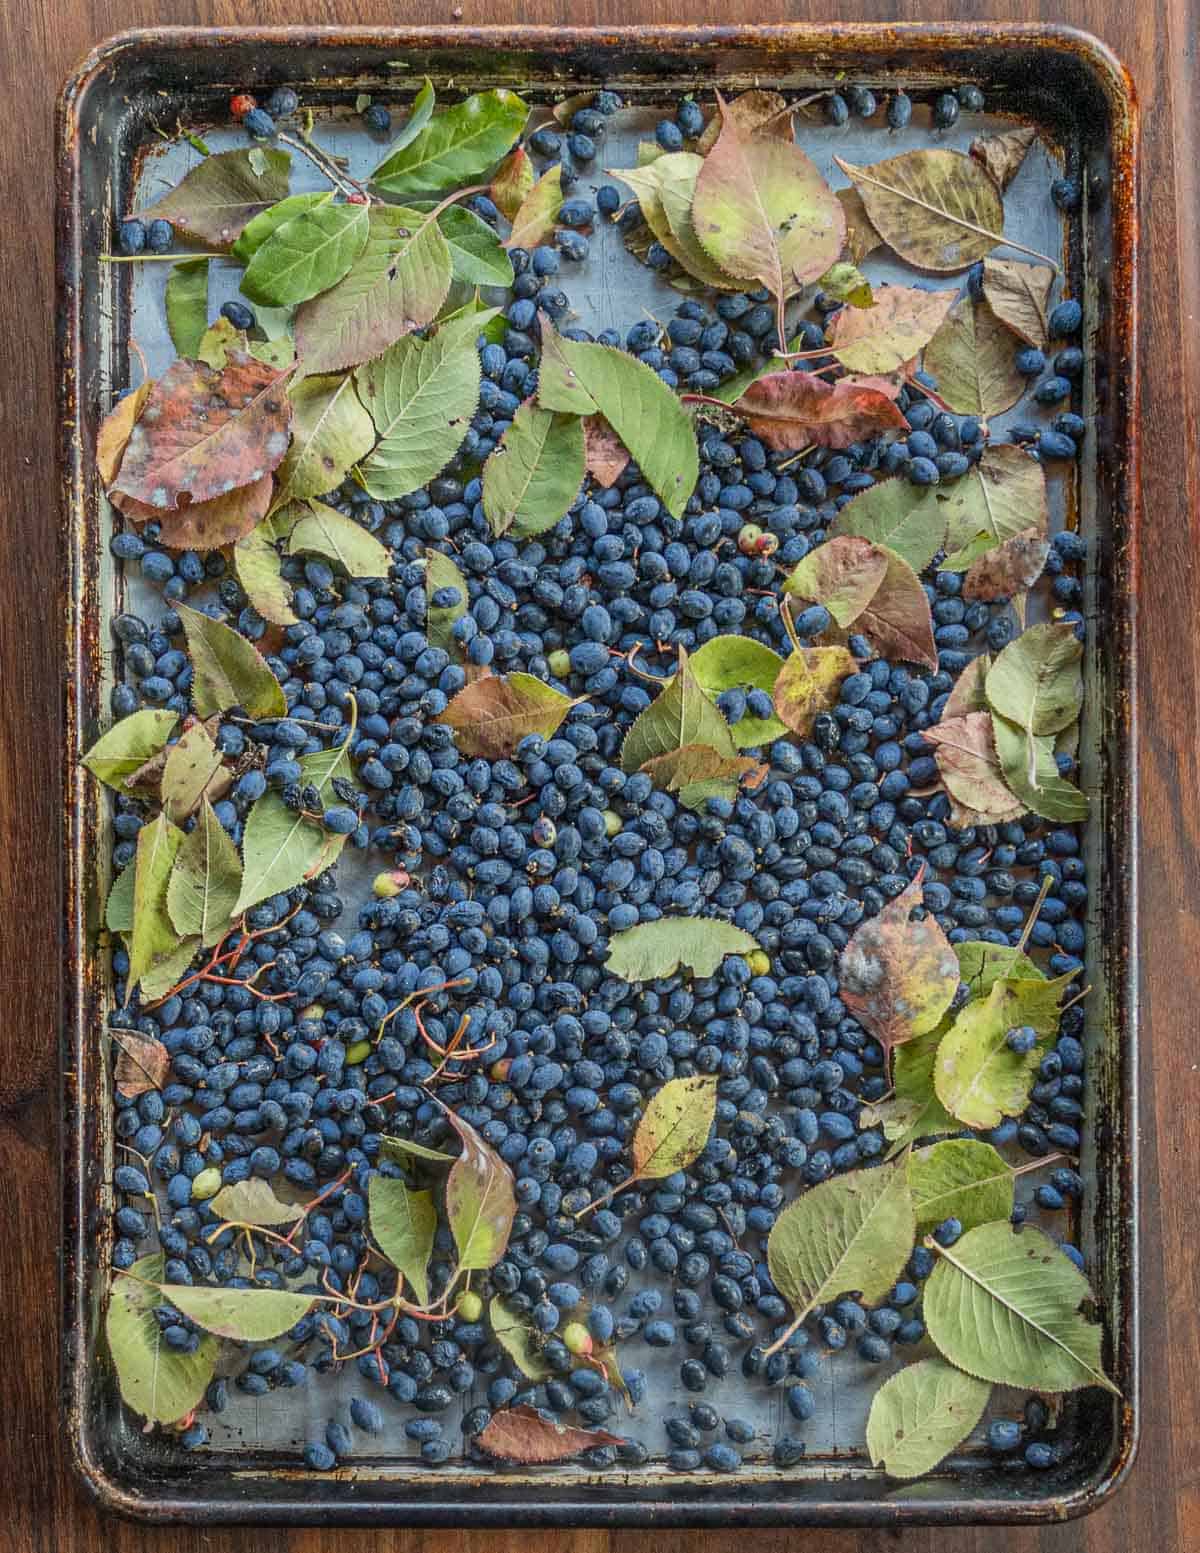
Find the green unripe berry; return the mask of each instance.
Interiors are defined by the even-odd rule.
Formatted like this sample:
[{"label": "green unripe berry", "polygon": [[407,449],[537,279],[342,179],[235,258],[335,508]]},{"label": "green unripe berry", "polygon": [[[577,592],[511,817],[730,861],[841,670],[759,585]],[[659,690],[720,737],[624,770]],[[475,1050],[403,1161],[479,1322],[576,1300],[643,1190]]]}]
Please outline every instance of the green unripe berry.
[{"label": "green unripe berry", "polygon": [[362,1063],[370,1054],[373,1048],[372,1043],[368,1038],[353,1043],[347,1049],[345,1055],[346,1064],[352,1066]]},{"label": "green unripe berry", "polygon": [[768,954],[761,949],[755,949],[747,958],[747,962],[751,971],[754,976],[766,976],[769,972],[771,963]]},{"label": "green unripe berry", "polygon": [[208,1167],[200,1172],[192,1181],[192,1196],[194,1200],[205,1200],[212,1197],[221,1189],[221,1170],[216,1167]]},{"label": "green unripe berry", "polygon": [[393,898],[408,886],[410,882],[410,876],[402,869],[384,871],[375,876],[373,883],[373,891],[377,898],[384,899]]},{"label": "green unripe berry", "polygon": [[587,1355],[591,1353],[593,1344],[592,1338],[586,1326],[579,1322],[571,1322],[563,1330],[561,1335],[564,1345],[570,1353],[577,1355]]},{"label": "green unripe berry", "polygon": [[620,816],[614,811],[610,809],[606,809],[603,814],[607,836],[611,839],[623,829],[623,822]]},{"label": "green unripe berry", "polygon": [[476,1322],[483,1313],[483,1302],[480,1296],[473,1291],[468,1290],[460,1298],[458,1304],[458,1313],[466,1322]]},{"label": "green unripe berry", "polygon": [[556,678],[564,678],[570,671],[570,662],[569,653],[564,649],[559,649],[552,652],[547,660],[549,670]]}]

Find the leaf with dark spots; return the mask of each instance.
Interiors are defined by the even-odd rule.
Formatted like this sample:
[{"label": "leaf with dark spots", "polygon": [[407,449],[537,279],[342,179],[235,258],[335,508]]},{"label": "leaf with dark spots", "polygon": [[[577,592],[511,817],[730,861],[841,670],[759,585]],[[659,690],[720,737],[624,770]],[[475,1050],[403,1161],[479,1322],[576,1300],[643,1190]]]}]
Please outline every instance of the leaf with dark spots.
[{"label": "leaf with dark spots", "polygon": [[959,152],[945,148],[918,149],[865,167],[834,157],[836,163],[857,188],[869,218],[886,243],[917,268],[946,273],[964,269],[1003,242],[1004,210],[996,183],[978,162]]},{"label": "leaf with dark spots", "polygon": [[934,1029],[952,1002],[959,984],[959,964],[953,949],[931,911],[918,921],[912,911],[922,905],[922,883],[926,869],[923,863],[911,883],[875,917],[866,919],[858,926],[842,953],[839,966],[840,995],[852,1016],[878,1041],[887,1057],[895,1046]]},{"label": "leaf with dark spots", "polygon": [[[271,148],[240,149],[208,156],[187,174],[162,200],[142,214],[148,217],[169,220],[177,232],[215,249],[228,249],[251,220],[287,196],[291,159],[287,152]],[[261,171],[255,169],[256,158]]]},{"label": "leaf with dark spots", "polygon": [[124,516],[136,523],[155,521],[160,524],[159,543],[169,549],[205,552],[234,544],[252,531],[266,514],[270,506],[274,485],[272,476],[268,474],[254,483],[240,486],[226,494],[207,501],[194,502],[181,495],[177,508],[165,512],[113,490],[111,500]]},{"label": "leaf with dark spots", "polygon": [[838,626],[845,629],[859,619],[880,588],[888,571],[888,552],[867,540],[853,535],[844,535],[828,540],[813,550],[798,563],[784,583],[784,594],[824,605]]},{"label": "leaf with dark spots", "polygon": [[1026,811],[1025,805],[1013,796],[1004,779],[993,737],[991,716],[986,712],[976,711],[959,717],[945,718],[924,732],[925,739],[935,745],[935,760],[944,785],[954,799],[974,816],[972,823],[999,824],[1020,818]]},{"label": "leaf with dark spots", "polygon": [[651,1096],[636,1128],[632,1146],[635,1179],[661,1179],[692,1164],[707,1144],[715,1118],[718,1082],[715,1076],[697,1075],[669,1080]]},{"label": "leaf with dark spots", "polygon": [[842,681],[857,670],[857,662],[845,647],[838,646],[799,649],[782,664],[773,689],[773,701],[777,715],[789,730],[805,739],[810,735],[817,714],[836,706]]},{"label": "leaf with dark spots", "polygon": [[340,484],[352,466],[368,453],[376,440],[372,418],[357,395],[354,377],[333,374],[303,377],[289,390],[294,412],[292,445],[279,472],[275,507],[328,492]]},{"label": "leaf with dark spots", "polygon": [[1032,586],[1041,575],[1050,549],[1049,542],[1038,527],[1032,527],[1008,539],[973,563],[964,577],[962,596],[968,600],[992,600],[1009,597]]},{"label": "leaf with dark spots", "polygon": [[448,1107],[441,1106],[462,1143],[462,1150],[449,1171],[446,1184],[446,1212],[458,1254],[458,1270],[486,1270],[500,1260],[506,1250],[517,1205],[513,1175],[509,1167],[469,1124]]},{"label": "leaf with dark spots", "polygon": [[496,1412],[486,1427],[476,1438],[476,1443],[494,1458],[521,1464],[543,1464],[567,1460],[597,1446],[624,1444],[620,1437],[603,1430],[584,1430],[560,1424],[550,1416],[527,1406],[521,1405]]},{"label": "leaf with dark spots", "polygon": [[906,419],[887,395],[847,378],[832,384],[811,373],[785,371],[768,374],[751,383],[731,408],[746,419],[751,431],[775,451],[791,451],[811,444],[838,449],[906,426]]},{"label": "leaf with dark spots", "polygon": [[935,335],[954,302],[955,294],[952,290],[932,291],[921,287],[880,286],[874,293],[874,306],[869,309],[850,307],[839,310],[833,321],[830,351],[849,371],[876,374],[895,372],[915,357]]},{"label": "leaf with dark spots", "polygon": [[583,417],[583,425],[586,471],[603,489],[609,489],[624,471],[630,461],[630,454],[603,416],[597,413]]},{"label": "leaf with dark spots", "polygon": [[160,512],[175,509],[184,495],[194,502],[205,502],[259,481],[277,467],[287,453],[292,405],[284,389],[287,375],[246,355],[231,352],[229,364],[221,372],[188,360],[177,360],[154,386],[129,437],[113,489]]},{"label": "leaf with dark spots", "polygon": [[112,1029],[111,1034],[119,1049],[115,1065],[115,1080],[118,1093],[127,1098],[133,1098],[148,1092],[160,1090],[170,1077],[171,1056],[161,1041],[134,1030]]},{"label": "leaf with dark spots", "polygon": [[1020,126],[998,133],[976,137],[970,144],[970,155],[982,165],[1003,192],[1016,174],[1037,137],[1037,131],[1031,126]]},{"label": "leaf with dark spots", "polygon": [[446,709],[433,720],[454,729],[456,746],[464,756],[497,760],[511,757],[522,739],[532,732],[550,738],[576,702],[528,673],[491,674],[470,684],[454,695]]}]

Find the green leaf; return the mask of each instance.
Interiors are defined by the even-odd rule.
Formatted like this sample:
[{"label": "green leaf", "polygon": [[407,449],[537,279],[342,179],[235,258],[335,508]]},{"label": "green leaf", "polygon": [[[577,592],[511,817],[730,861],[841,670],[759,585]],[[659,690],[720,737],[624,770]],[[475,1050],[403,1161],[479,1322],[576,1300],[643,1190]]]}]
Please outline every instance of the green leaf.
[{"label": "green leaf", "polygon": [[858,190],[871,222],[888,245],[917,268],[944,273],[965,269],[1003,242],[1004,208],[998,187],[981,165],[965,154],[949,149],[934,148],[909,152],[868,166],[859,166],[835,157],[834,161]]},{"label": "green leaf", "polygon": [[313,1307],[312,1295],[260,1288],[241,1289],[161,1283],[158,1290],[167,1300],[197,1325],[217,1336],[244,1342],[268,1341],[281,1335],[297,1323]]},{"label": "green leaf", "polygon": [[789,1301],[800,1318],[813,1308],[851,1290],[869,1304],[884,1298],[902,1272],[913,1246],[915,1226],[904,1161],[851,1172],[814,1186],[782,1211],[769,1235],[767,1250],[768,1269],[779,1292]]},{"label": "green leaf", "polygon": [[880,588],[888,568],[888,554],[879,547],[856,536],[845,536],[828,540],[811,551],[797,564],[784,583],[784,594],[824,605],[838,626],[845,628],[857,621]]},{"label": "green leaf", "polygon": [[370,206],[369,235],[364,249],[344,279],[327,292],[303,304],[297,312],[295,330],[297,350],[308,373],[322,373],[354,367],[378,355],[401,338],[434,321],[449,291],[452,274],[451,254],[438,222],[402,207]]},{"label": "green leaf", "polygon": [[[997,714],[993,714],[993,733],[1004,779],[1012,791],[1033,813],[1050,820],[1062,823],[1087,820],[1090,805],[1087,795],[1060,775],[1055,758],[1054,739],[1049,736],[1033,736]],[[1032,759],[1032,775],[1029,768]]]},{"label": "green leaf", "polygon": [[601,413],[639,465],[643,476],[674,518],[681,515],[698,479],[699,463],[693,422],[677,397],[649,367],[624,353],[606,346],[571,341],[558,334],[546,315],[541,318],[543,352],[539,368],[537,400],[546,409],[582,415]]},{"label": "green leaf", "polygon": [[[188,174],[146,214],[171,221],[177,232],[217,249],[228,249],[251,220],[287,196],[291,159],[286,152],[275,149],[239,149],[209,156]],[[260,158],[261,172],[256,171],[251,159]]]},{"label": "green leaf", "polygon": [[924,1318],[930,1336],[946,1359],[964,1371],[996,1383],[1057,1394],[1093,1385],[1120,1395],[1102,1370],[1102,1329],[1079,1314],[1080,1304],[1094,1297],[1086,1278],[1048,1236],[1028,1225],[1018,1231],[1008,1223],[993,1223],[973,1228],[949,1251],[938,1247],[939,1263],[924,1287]]},{"label": "green leaf", "polygon": [[175,949],[156,961],[141,978],[141,993],[144,1000],[154,1000],[164,997],[190,968],[198,947],[198,939],[190,938],[178,943]]},{"label": "green leaf", "polygon": [[227,1221],[269,1227],[291,1223],[304,1216],[304,1207],[299,1204],[282,1202],[276,1195],[268,1182],[258,1177],[251,1178],[224,1186],[213,1196],[208,1205],[216,1215]]},{"label": "green leaf", "polygon": [[274,544],[277,536],[274,520],[268,517],[235,544],[233,554],[235,572],[251,606],[265,620],[273,624],[285,626],[297,623],[298,619],[292,608],[292,588],[282,577],[282,559]]},{"label": "green leaf", "polygon": [[202,947],[211,947],[219,942],[231,925],[232,913],[241,889],[242,865],[236,847],[216,816],[206,796],[194,828],[181,845],[174,863],[167,891],[167,909],[176,932],[183,937],[197,936]]},{"label": "green leaf", "polygon": [[1028,1024],[1044,1039],[1057,1031],[1061,995],[1071,973],[1051,981],[1000,978],[994,982],[988,995],[965,1005],[939,1047],[934,1072],[936,1093],[948,1111],[968,1126],[979,1129],[996,1127],[1006,1115],[1018,1115],[1025,1108],[1042,1054],[1041,1045],[1026,1053],[1013,1052],[1006,1043],[1007,1031]]},{"label": "green leaf", "polygon": [[262,245],[280,228],[302,213],[331,203],[334,193],[330,190],[291,195],[275,204],[252,219],[244,228],[232,248],[232,255],[245,264],[249,263]]},{"label": "green leaf", "polygon": [[459,1271],[490,1268],[502,1257],[507,1247],[516,1208],[514,1180],[509,1167],[484,1141],[470,1125],[449,1108],[443,1107],[450,1122],[462,1141],[462,1151],[451,1168],[446,1185],[446,1206],[448,1219],[458,1252]]},{"label": "green leaf", "polygon": [[892,1159],[911,1142],[959,1131],[959,1123],[945,1110],[935,1092],[934,1073],[937,1051],[946,1029],[944,1024],[937,1029],[897,1048],[893,1059],[895,1099],[874,1108],[883,1112],[882,1123],[885,1136],[891,1145],[886,1158]]},{"label": "green leaf", "polygon": [[286,717],[287,709],[283,689],[257,650],[234,629],[192,608],[179,604],[177,610],[182,621],[194,672],[192,697],[194,709],[203,717],[239,706],[252,718]]},{"label": "green leaf", "polygon": [[323,495],[341,484],[351,467],[369,452],[376,438],[371,418],[359,399],[352,376],[330,375],[304,377],[288,391],[293,405],[292,443],[278,472],[274,504],[277,509],[292,501]]},{"label": "green leaf", "polygon": [[891,550],[903,557],[915,571],[923,571],[942,547],[946,535],[947,518],[940,488],[914,486],[905,478],[900,476],[881,481],[854,496],[838,513],[829,530],[830,539],[839,536],[854,535]]},{"label": "green leaf", "polygon": [[367,241],[369,226],[369,206],[357,204],[316,203],[277,227],[256,249],[243,276],[240,289],[252,302],[275,306],[288,306],[301,303],[333,286],[346,275]]},{"label": "green leaf", "polygon": [[164,748],[179,717],[174,711],[147,708],[122,719],[98,739],[82,758],[81,763],[101,781],[120,792],[126,792],[125,779],[131,776]]},{"label": "green leaf", "polygon": [[166,282],[164,302],[168,326],[172,342],[178,355],[189,357],[194,355],[207,328],[209,258],[197,258],[178,262],[171,269]]},{"label": "green leaf", "polygon": [[414,99],[409,115],[388,147],[389,157],[412,143],[425,128],[432,118],[436,100],[435,90],[431,81],[427,76],[420,90]]},{"label": "green leaf", "polygon": [[951,310],[924,352],[924,368],[937,379],[939,394],[955,412],[988,418],[1006,411],[1021,398],[1028,384],[1015,367],[1014,336],[996,317],[986,302],[977,302],[965,295]]},{"label": "green leaf", "polygon": [[867,1424],[866,1441],[872,1465],[883,1466],[890,1477],[905,1479],[916,1478],[932,1470],[971,1433],[981,1419],[991,1393],[991,1384],[957,1369],[938,1358],[929,1358],[908,1366],[891,1376],[874,1395]]},{"label": "green leaf", "polygon": [[[454,657],[459,656],[459,647],[453,636],[453,626],[467,613],[469,594],[468,585],[460,570],[451,558],[439,550],[429,549],[426,553],[425,586],[427,606],[426,635],[430,645],[447,651]],[[435,606],[432,601],[435,594],[446,588],[456,589],[460,597],[456,604],[443,608]]]},{"label": "green leaf", "polygon": [[457,1156],[451,1155],[418,1143],[410,1139],[395,1136],[383,1135],[380,1143],[388,1152],[411,1157],[431,1163],[441,1164],[451,1164]]},{"label": "green leaf", "polygon": [[523,129],[529,110],[520,97],[504,88],[476,94],[429,120],[416,136],[405,144],[394,148],[370,176],[373,184],[391,194],[437,193],[475,181],[507,152]]},{"label": "green leaf", "polygon": [[577,415],[556,414],[529,400],[518,408],[508,429],[483,465],[483,507],[494,534],[501,535],[512,529],[515,538],[528,538],[554,527],[565,514],[579,492],[586,471],[583,426]]},{"label": "green leaf", "polygon": [[1026,954],[1012,946],[993,944],[981,941],[967,941],[956,945],[960,980],[968,986],[972,997],[987,996],[996,981],[1005,978],[1016,980],[1045,979],[1042,971]]},{"label": "green leaf", "polygon": [[947,556],[941,566],[947,570],[967,570],[978,558],[1032,527],[1045,534],[1049,519],[1044,466],[1021,448],[1007,443],[987,447],[979,461],[960,479],[940,488],[940,501],[947,523],[946,540]]},{"label": "green leaf", "polygon": [[371,1234],[382,1252],[411,1285],[419,1305],[426,1306],[429,1302],[428,1267],[432,1254],[437,1222],[437,1213],[431,1193],[424,1191],[411,1191],[398,1179],[374,1176],[369,1183],[369,1222]]},{"label": "green leaf", "polygon": [[761,947],[751,934],[729,923],[713,918],[673,916],[635,925],[610,937],[606,969],[608,973],[629,982],[655,980],[672,976],[683,968],[701,978],[713,975],[726,956],[732,954],[747,956]]},{"label": "green leaf", "polygon": [[745,134],[727,105],[719,99],[723,127],[697,178],[691,213],[698,242],[723,271],[744,281],[757,280],[777,299],[785,298],[826,272],[839,257],[846,229],[842,207],[811,160],[793,141]]},{"label": "green leaf", "polygon": [[994,710],[1032,735],[1055,734],[1076,720],[1083,704],[1082,647],[1069,623],[1051,623],[1032,626],[1013,641],[995,659],[985,681],[988,700]]},{"label": "green leaf", "polygon": [[717,1094],[716,1076],[698,1076],[670,1080],[652,1095],[637,1126],[632,1145],[635,1178],[640,1179],[658,1179],[687,1168],[706,1146],[715,1118]]},{"label": "green leaf", "polygon": [[189,1414],[199,1403],[214,1373],[219,1344],[205,1336],[193,1353],[185,1354],[166,1346],[154,1311],[161,1302],[156,1289],[140,1279],[154,1280],[162,1276],[164,1258],[158,1254],[141,1258],[130,1269],[131,1276],[116,1275],[111,1288],[105,1330],[123,1400],[137,1413],[153,1422],[173,1423]]},{"label": "green leaf", "polygon": [[839,961],[840,995],[851,1015],[878,1041],[888,1059],[893,1047],[934,1030],[955,998],[959,982],[959,964],[953,949],[931,911],[918,920],[911,913],[922,905],[924,864],[909,885],[874,917],[865,919],[853,933]]},{"label": "green leaf", "polygon": [[680,648],[678,672],[668,680],[655,700],[637,716],[624,739],[620,758],[622,770],[628,773],[638,771],[650,760],[694,744],[707,745],[723,756],[732,757],[736,749],[729,727],[719,709],[701,687],[686,651]]},{"label": "green leaf", "polygon": [[164,811],[173,823],[181,825],[197,811],[204,796],[218,802],[232,783],[232,774],[224,770],[222,757],[203,722],[195,722],[186,727],[176,743],[168,747],[161,781],[161,798]]},{"label": "green leaf", "polygon": [[854,263],[839,260],[817,280],[817,287],[828,295],[859,309],[871,309],[875,302],[870,282]]},{"label": "green leaf", "polygon": [[703,283],[718,289],[738,289],[741,283],[727,274],[705,249],[696,234],[692,211],[697,181],[703,165],[703,158],[692,151],[661,154],[636,169],[616,169],[615,173],[635,191],[643,218],[660,243],[687,272]]},{"label": "green leaf", "polygon": [[511,231],[506,245],[509,249],[519,247],[529,250],[545,242],[552,234],[564,197],[562,186],[562,163],[556,163],[544,172],[524,197],[512,220]]},{"label": "green leaf", "polygon": [[773,702],[777,712],[789,731],[807,740],[819,711],[832,709],[839,701],[841,683],[858,669],[858,662],[847,649],[839,646],[802,648],[793,652],[782,666],[773,689]]},{"label": "green leaf", "polygon": [[161,813],[139,831],[136,845],[133,925],[129,942],[129,968],[127,978],[127,993],[131,994],[143,977],[159,962],[179,951],[179,936],[171,921],[167,907],[168,883],[176,856],[185,835]]},{"label": "green leaf", "polygon": [[132,930],[134,914],[134,893],[136,869],[135,863],[129,863],[114,879],[107,898],[105,912],[105,925],[110,932],[126,934]]},{"label": "green leaf", "polygon": [[437,219],[449,250],[454,278],[470,285],[511,287],[514,277],[511,261],[493,228],[468,208],[456,205],[447,209]]},{"label": "green leaf", "polygon": [[530,157],[523,146],[517,145],[505,158],[493,176],[488,193],[503,216],[510,222],[514,219],[524,199],[535,184],[535,173]]},{"label": "green leaf", "polygon": [[958,1218],[965,1229],[1011,1216],[1014,1196],[1014,1172],[991,1144],[979,1141],[952,1139],[911,1152],[908,1162],[908,1176],[918,1230],[933,1226],[950,1217]]},{"label": "green leaf", "polygon": [[359,394],[374,422],[379,444],[361,466],[361,474],[366,490],[379,500],[395,500],[418,489],[436,476],[458,451],[478,406],[481,372],[475,337],[494,310],[445,321],[430,340],[407,336],[356,373]]},{"label": "green leaf", "polygon": [[[712,698],[731,688],[763,690],[769,694],[773,692],[783,661],[777,653],[752,638],[731,634],[717,636],[702,645],[688,659],[691,672],[701,689]],[[758,718],[748,714],[730,729],[734,744],[740,748],[764,746],[786,735],[787,729],[777,716]]]},{"label": "green leaf", "polygon": [[392,557],[385,546],[360,524],[319,501],[310,499],[307,512],[293,528],[288,543],[288,554],[307,553],[317,554],[337,563],[350,578],[387,578]]},{"label": "green leaf", "polygon": [[532,732],[551,738],[576,702],[526,672],[505,675],[492,674],[469,683],[452,698],[447,708],[433,720],[454,729],[457,748],[464,756],[497,759],[511,758],[521,740]]},{"label": "green leaf", "polygon": [[536,1382],[548,1379],[554,1373],[542,1356],[534,1329],[520,1315],[509,1308],[502,1297],[498,1295],[493,1297],[488,1307],[491,1326],[496,1339],[508,1354],[522,1374]]}]

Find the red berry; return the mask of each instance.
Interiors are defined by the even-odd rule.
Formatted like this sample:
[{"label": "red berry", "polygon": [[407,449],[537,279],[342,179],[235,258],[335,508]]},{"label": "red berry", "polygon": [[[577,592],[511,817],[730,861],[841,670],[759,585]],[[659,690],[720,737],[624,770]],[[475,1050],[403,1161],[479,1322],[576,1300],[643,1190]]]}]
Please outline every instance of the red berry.
[{"label": "red berry", "polygon": [[233,96],[230,101],[230,112],[235,119],[240,120],[257,106],[256,100],[252,95],[245,93],[240,93]]},{"label": "red berry", "polygon": [[368,203],[368,198],[365,193],[355,192],[348,195],[346,201],[348,203],[358,205],[364,205]]}]

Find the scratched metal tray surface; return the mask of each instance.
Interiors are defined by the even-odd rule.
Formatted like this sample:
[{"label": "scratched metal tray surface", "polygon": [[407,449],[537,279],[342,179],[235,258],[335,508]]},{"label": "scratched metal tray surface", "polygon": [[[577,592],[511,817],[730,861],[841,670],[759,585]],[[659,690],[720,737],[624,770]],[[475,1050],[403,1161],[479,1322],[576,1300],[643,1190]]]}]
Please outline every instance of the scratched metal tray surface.
[{"label": "scratched metal tray surface", "polygon": [[[1134,654],[1137,390],[1135,373],[1136,129],[1131,84],[1118,62],[1095,40],[1062,28],[823,27],[493,29],[152,31],[126,34],[100,47],[65,87],[60,105],[58,329],[62,363],[62,505],[66,655],[63,1109],[64,1418],[80,1474],[103,1506],[159,1521],[445,1525],[882,1525],[1058,1520],[1090,1511],[1117,1488],[1134,1457],[1138,1423]],[[1084,842],[1089,880],[1085,1202],[1071,1232],[1084,1252],[1106,1325],[1106,1359],[1124,1400],[1093,1391],[1064,1399],[1060,1434],[1078,1442],[1068,1462],[1049,1474],[999,1472],[977,1433],[928,1479],[899,1487],[869,1466],[862,1444],[866,1412],[882,1374],[845,1355],[822,1362],[805,1461],[786,1472],[755,1460],[735,1478],[668,1472],[658,1414],[685,1404],[674,1359],[649,1364],[651,1395],[628,1426],[658,1453],[639,1470],[424,1468],[398,1427],[364,1445],[346,1468],[327,1476],[302,1469],[299,1448],[350,1396],[353,1377],[319,1378],[302,1390],[239,1400],[214,1425],[209,1449],[186,1455],[160,1435],[144,1434],[120,1402],[101,1332],[111,1253],[112,1168],[108,955],[97,947],[111,843],[107,808],[76,763],[102,723],[117,668],[107,622],[120,607],[139,607],[138,583],[118,577],[107,548],[114,518],[93,476],[95,428],[116,392],[130,382],[132,340],[155,376],[173,356],[162,320],[163,267],[104,265],[115,213],[149,203],[196,160],[197,152],[159,136],[182,120],[220,150],[240,142],[227,130],[229,92],[291,83],[317,112],[319,138],[366,171],[379,152],[362,133],[352,106],[361,91],[401,107],[427,73],[445,95],[504,84],[539,102],[606,83],[628,101],[605,146],[606,165],[626,165],[661,105],[690,90],[735,92],[754,84],[803,94],[845,78],[923,96],[969,79],[984,87],[988,109],[939,139],[962,150],[977,132],[1033,123],[1041,138],[1006,196],[1007,234],[1062,261],[1064,287],[1084,302],[1089,365],[1080,409],[1092,424],[1075,478],[1051,482],[1054,525],[1079,527],[1091,544],[1081,777],[1095,804]],[[599,233],[566,287],[583,328],[625,327],[646,314],[667,318],[679,295],[627,256],[614,228]],[[834,151],[867,161],[929,143],[928,108],[918,108],[911,132],[828,128],[819,114],[798,120],[798,140],[835,184]],[[787,1428],[780,1393],[744,1391],[730,1379],[720,1400],[773,1435]],[[1087,192],[1081,215],[1059,218],[1046,191],[1063,167],[1080,177]],[[863,265],[874,280],[913,279],[914,273],[881,251]],[[215,265],[212,307],[225,297]]]}]

